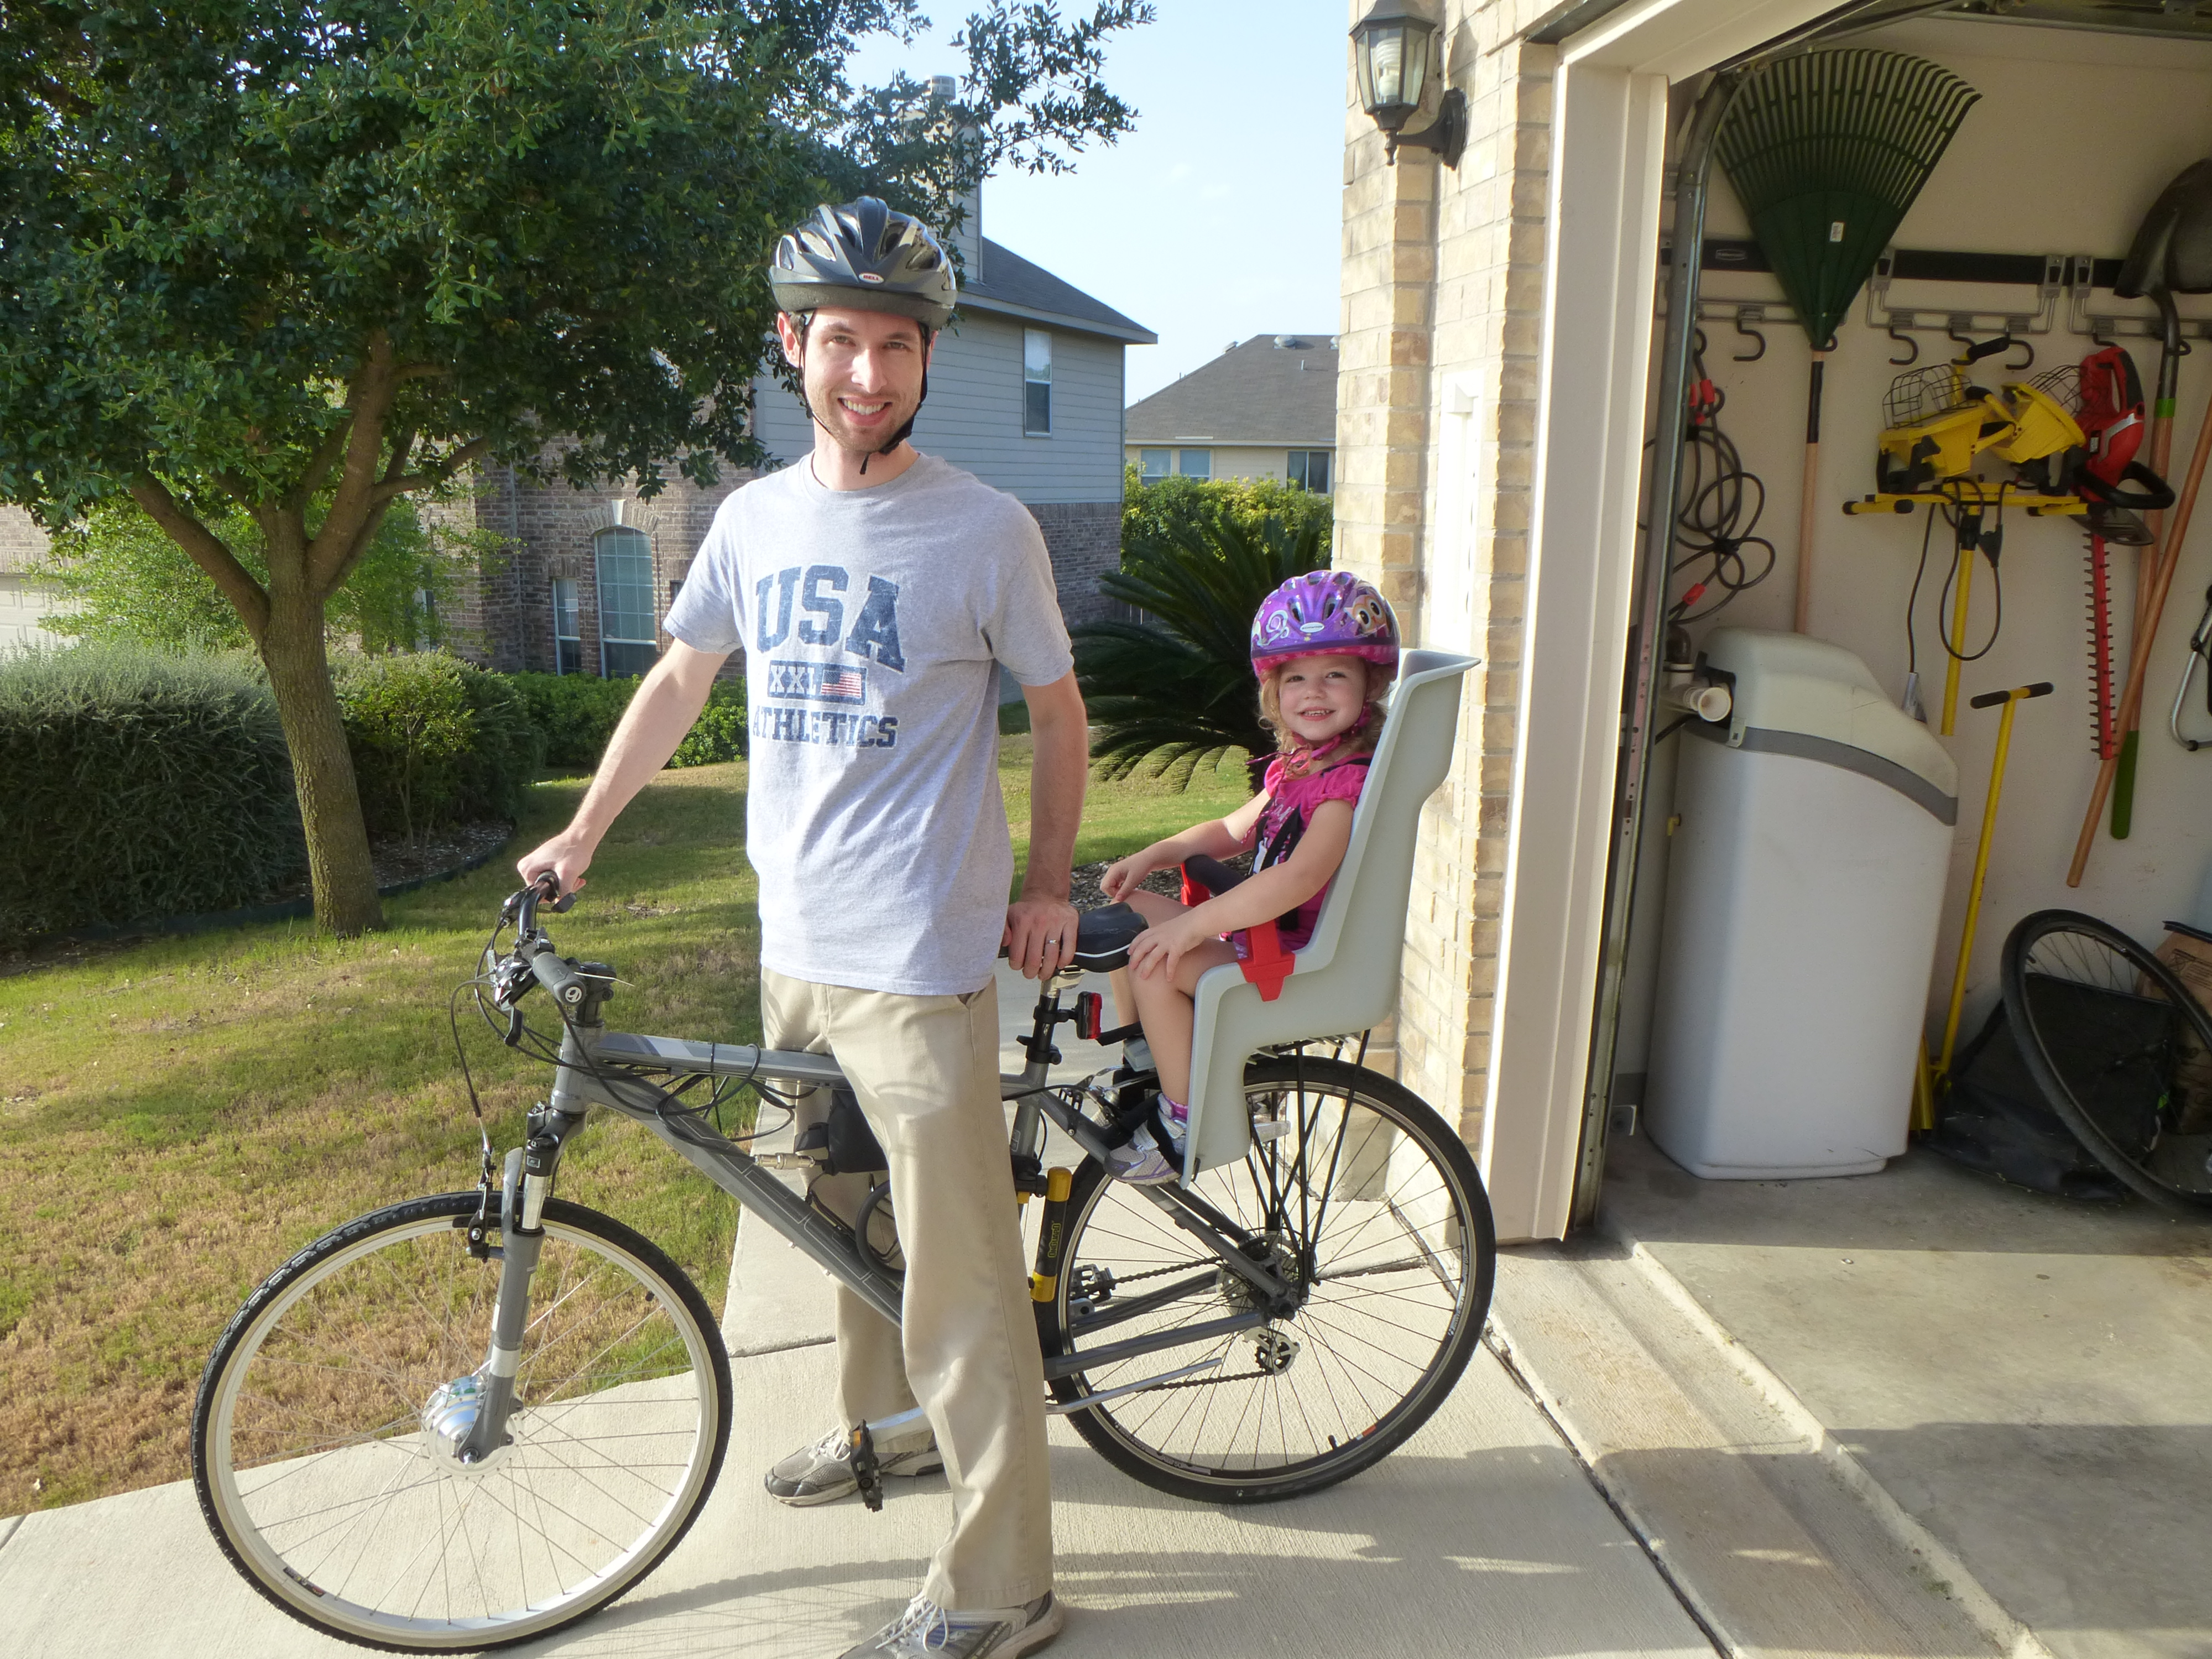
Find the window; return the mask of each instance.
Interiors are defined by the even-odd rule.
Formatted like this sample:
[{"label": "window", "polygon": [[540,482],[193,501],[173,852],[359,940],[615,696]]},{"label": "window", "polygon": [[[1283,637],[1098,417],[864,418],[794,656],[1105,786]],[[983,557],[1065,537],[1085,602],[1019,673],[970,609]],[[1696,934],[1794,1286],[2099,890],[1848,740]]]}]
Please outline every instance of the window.
[{"label": "window", "polygon": [[1183,448],[1178,453],[1178,471],[1182,476],[1204,479],[1212,477],[1212,451],[1208,448]]},{"label": "window", "polygon": [[643,532],[624,526],[600,531],[594,538],[602,675],[607,678],[640,676],[651,670],[657,659],[650,544]]},{"label": "window", "polygon": [[1051,431],[1051,384],[1052,344],[1049,331],[1027,329],[1024,332],[1024,429],[1025,435],[1048,435]]},{"label": "window", "polygon": [[581,672],[581,644],[577,580],[573,578],[554,578],[552,584],[552,593],[556,674],[571,674]]},{"label": "window", "polygon": [[1170,476],[1172,470],[1173,452],[1164,448],[1144,448],[1139,451],[1141,480],[1148,484]]},{"label": "window", "polygon": [[1330,493],[1330,474],[1333,452],[1327,450],[1291,450],[1287,452],[1286,482],[1293,486],[1323,494]]}]

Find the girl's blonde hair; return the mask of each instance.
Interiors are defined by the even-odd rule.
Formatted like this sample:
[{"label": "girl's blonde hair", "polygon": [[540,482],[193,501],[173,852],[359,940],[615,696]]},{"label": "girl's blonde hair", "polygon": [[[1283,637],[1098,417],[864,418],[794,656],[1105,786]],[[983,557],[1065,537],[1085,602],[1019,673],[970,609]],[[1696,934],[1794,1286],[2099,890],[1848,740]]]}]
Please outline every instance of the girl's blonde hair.
[{"label": "girl's blonde hair", "polygon": [[[1382,722],[1387,714],[1387,696],[1395,676],[1377,664],[1362,661],[1367,677],[1364,700],[1364,723],[1341,750],[1332,754],[1346,759],[1372,751],[1379,741]],[[1294,753],[1298,746],[1284,727],[1279,706],[1279,680],[1285,671],[1294,663],[1310,659],[1301,656],[1272,663],[1260,677],[1259,696],[1262,727],[1275,735],[1279,753]]]}]

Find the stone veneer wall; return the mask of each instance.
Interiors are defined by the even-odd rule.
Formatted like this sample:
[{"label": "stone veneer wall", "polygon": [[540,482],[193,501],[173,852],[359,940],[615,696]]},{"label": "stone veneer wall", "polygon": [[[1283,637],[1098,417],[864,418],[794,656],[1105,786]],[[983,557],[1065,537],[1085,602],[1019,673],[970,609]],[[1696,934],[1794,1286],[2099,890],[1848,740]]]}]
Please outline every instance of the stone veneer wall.
[{"label": "stone veneer wall", "polygon": [[[1486,660],[1468,678],[1453,769],[1422,814],[1395,1029],[1376,1033],[1376,1056],[1479,1145],[1491,1042],[1512,760],[1517,732],[1543,268],[1553,52],[1515,39],[1553,6],[1553,0],[1444,0],[1446,81],[1468,100],[1469,138],[1455,170],[1426,150],[1406,148],[1387,166],[1382,135],[1358,106],[1347,65],[1335,562],[1376,580],[1418,643],[1432,638],[1425,610],[1443,560],[1465,561],[1453,577],[1473,591],[1473,647]],[[1439,526],[1437,456],[1446,382],[1473,383],[1479,397],[1460,489],[1473,507],[1458,526]],[[1350,0],[1347,26],[1368,9],[1368,0]]]},{"label": "stone veneer wall", "polygon": [[[583,661],[594,672],[599,647],[592,536],[615,523],[617,501],[623,524],[645,532],[653,548],[656,620],[664,614],[724,498],[755,475],[732,472],[707,490],[678,478],[648,501],[625,486],[594,495],[535,483],[507,468],[483,475],[474,496],[430,508],[432,515],[454,524],[493,531],[511,539],[512,552],[465,586],[457,622],[463,653],[495,668],[553,672],[551,582],[561,576],[577,580]],[[1118,563],[1121,503],[1104,501],[1032,506],[1051,555],[1062,610],[1071,625],[1110,614],[1112,608],[1097,592],[1097,578]]]},{"label": "stone veneer wall", "polygon": [[12,573],[25,570],[32,560],[45,552],[50,539],[25,511],[15,507],[0,506],[0,573]]}]

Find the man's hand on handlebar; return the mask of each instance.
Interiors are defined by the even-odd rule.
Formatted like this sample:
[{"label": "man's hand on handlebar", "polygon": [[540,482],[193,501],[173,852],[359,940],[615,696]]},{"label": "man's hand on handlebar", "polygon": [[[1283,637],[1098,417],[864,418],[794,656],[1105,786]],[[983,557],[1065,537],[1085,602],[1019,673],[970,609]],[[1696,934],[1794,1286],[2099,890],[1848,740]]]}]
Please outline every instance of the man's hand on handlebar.
[{"label": "man's hand on handlebar", "polygon": [[1042,979],[1070,962],[1075,953],[1078,917],[1073,907],[1064,899],[1024,896],[1009,906],[1001,945],[1012,965],[1026,978]]},{"label": "man's hand on handlebar", "polygon": [[579,836],[572,826],[518,860],[516,868],[525,883],[534,883],[541,874],[550,872],[559,884],[555,898],[573,894],[585,886],[584,873],[592,859],[597,840]]}]

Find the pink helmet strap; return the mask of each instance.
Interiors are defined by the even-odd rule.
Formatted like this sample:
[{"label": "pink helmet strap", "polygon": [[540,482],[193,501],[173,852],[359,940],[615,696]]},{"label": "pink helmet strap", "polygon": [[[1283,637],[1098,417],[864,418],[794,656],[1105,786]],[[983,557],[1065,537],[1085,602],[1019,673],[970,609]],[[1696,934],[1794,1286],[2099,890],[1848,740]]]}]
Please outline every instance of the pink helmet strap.
[{"label": "pink helmet strap", "polygon": [[1364,703],[1358,717],[1352,725],[1321,745],[1310,745],[1293,736],[1291,740],[1292,747],[1282,753],[1285,773],[1294,778],[1305,776],[1331,753],[1358,738],[1368,724],[1373,705]]}]

